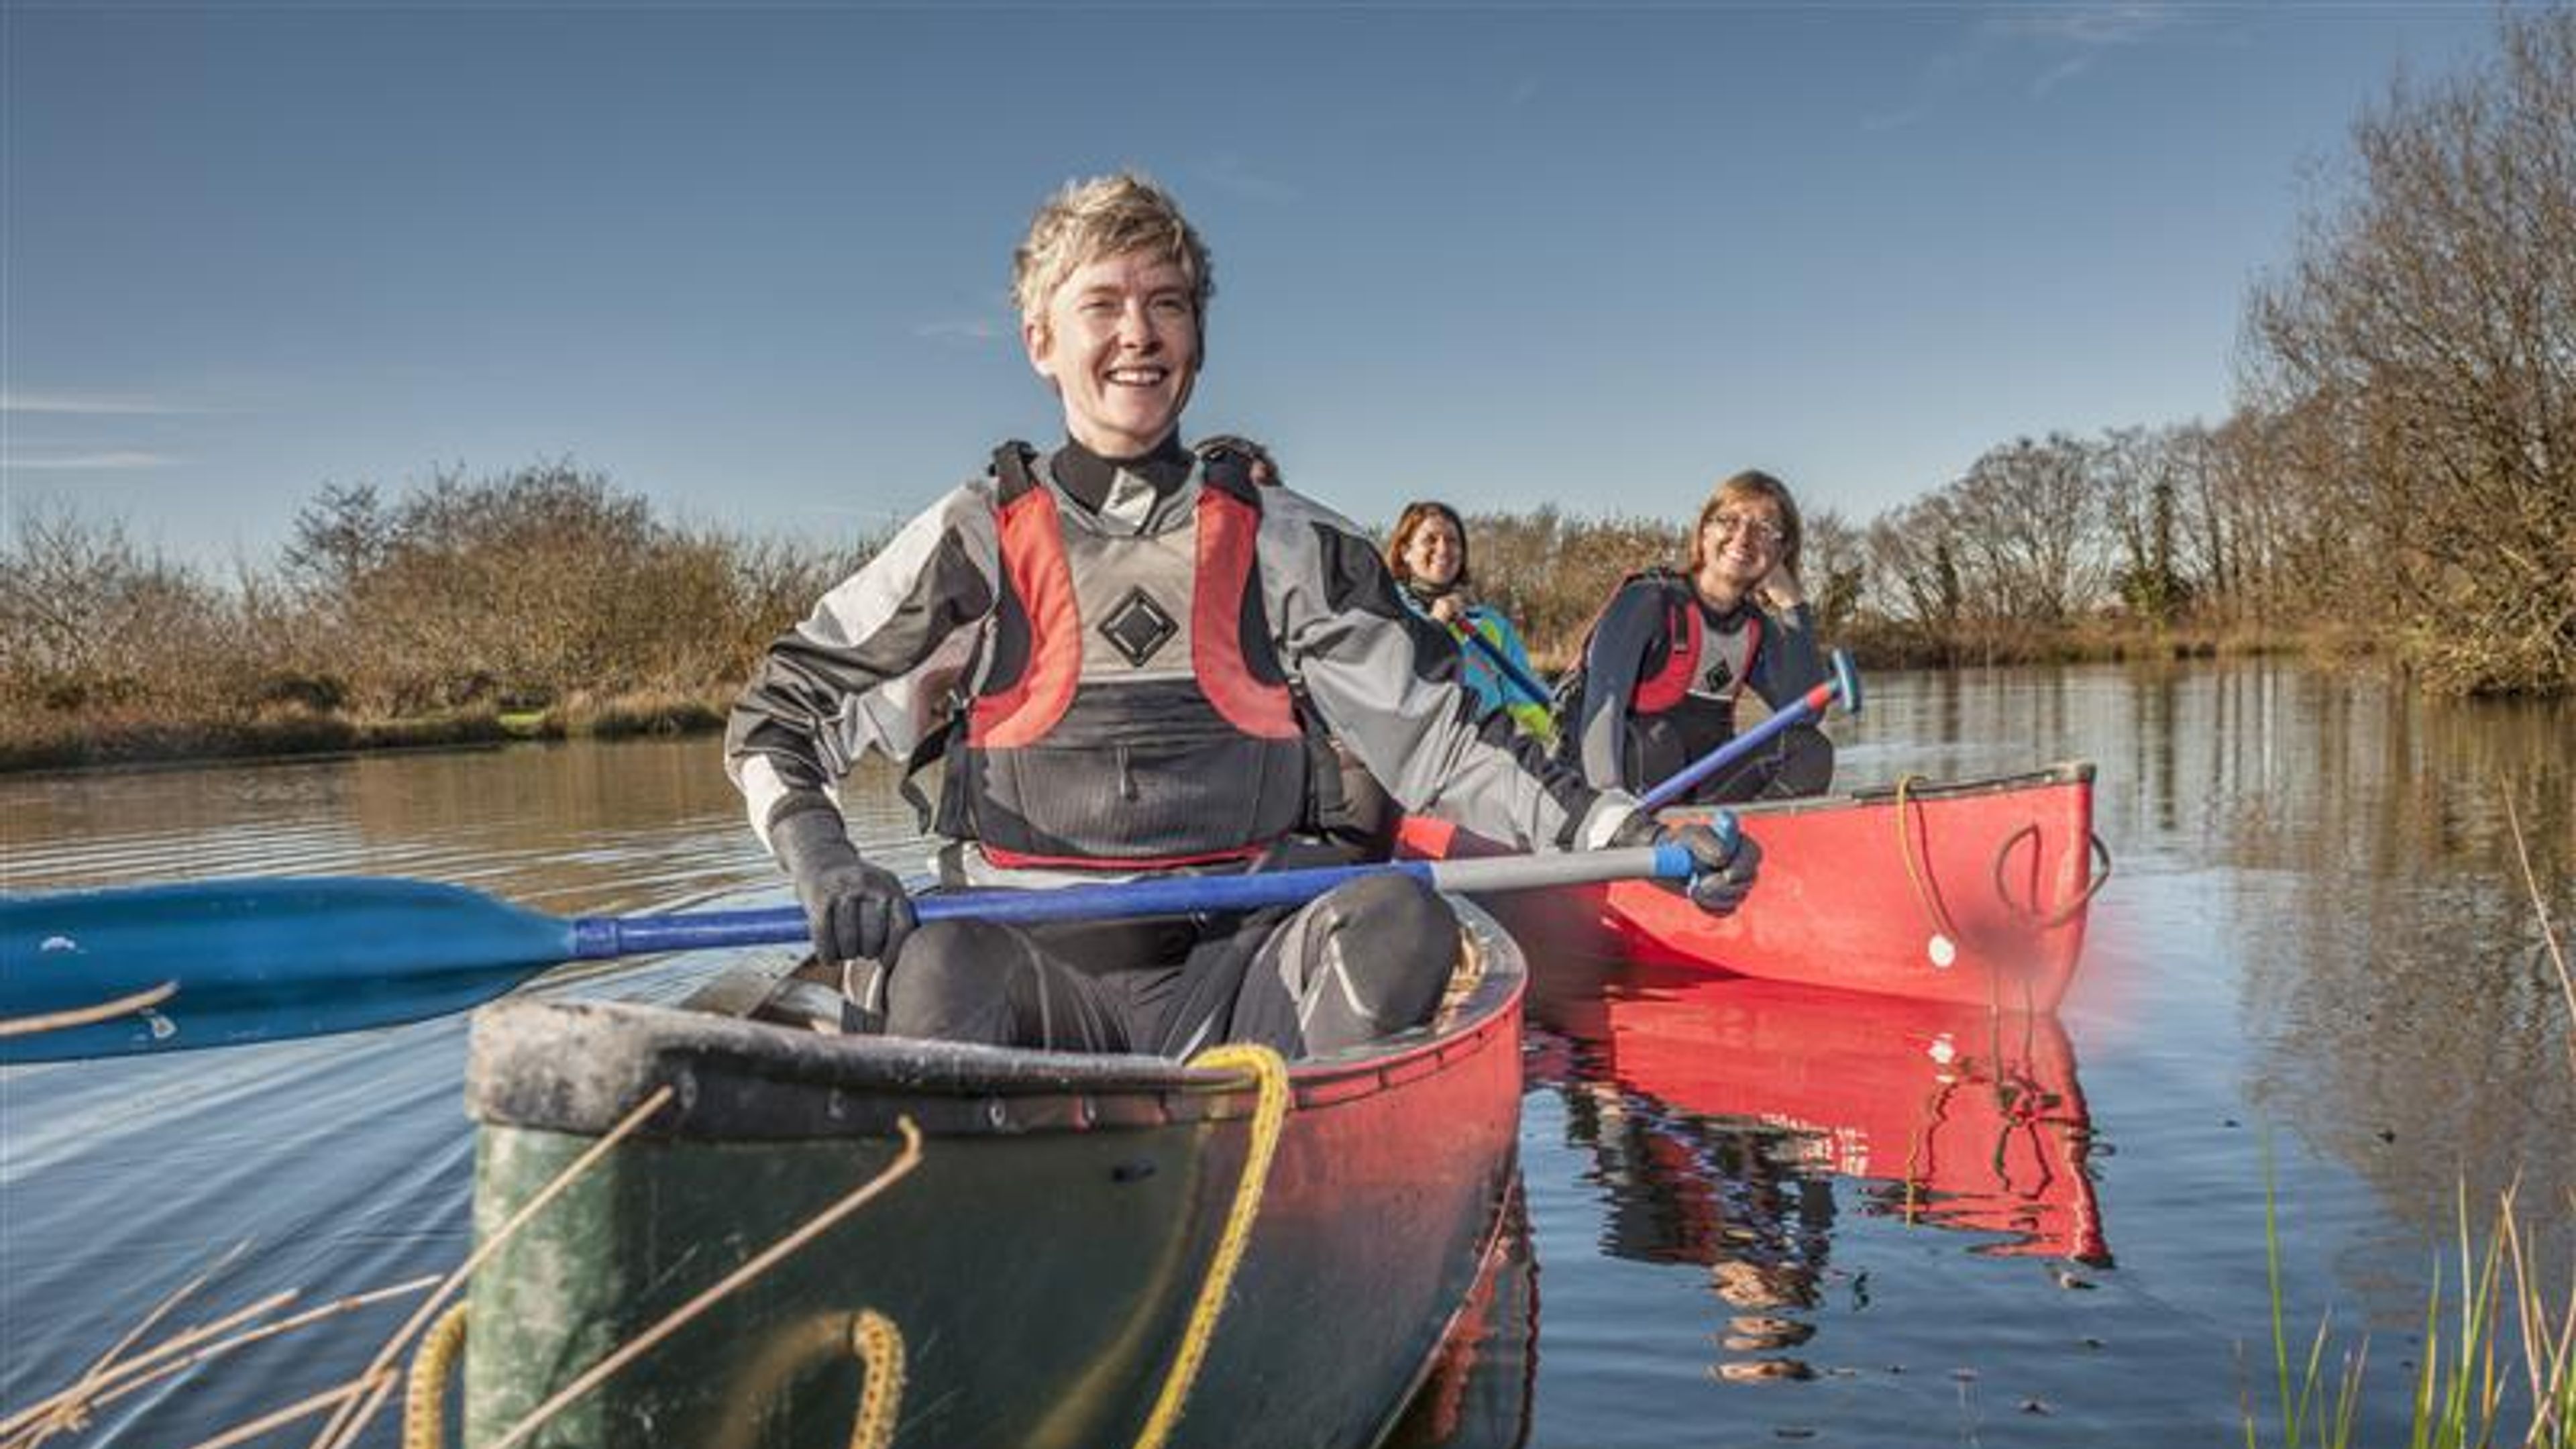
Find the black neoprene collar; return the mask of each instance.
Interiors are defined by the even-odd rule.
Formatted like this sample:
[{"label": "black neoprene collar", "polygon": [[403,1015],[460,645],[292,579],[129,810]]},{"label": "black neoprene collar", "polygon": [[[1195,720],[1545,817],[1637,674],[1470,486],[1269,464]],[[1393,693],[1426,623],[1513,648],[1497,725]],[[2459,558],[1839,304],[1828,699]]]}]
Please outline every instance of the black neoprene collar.
[{"label": "black neoprene collar", "polygon": [[1122,470],[1141,477],[1153,487],[1158,497],[1168,497],[1187,478],[1195,460],[1190,451],[1181,445],[1176,432],[1146,456],[1130,459],[1107,459],[1069,438],[1052,460],[1053,479],[1086,508],[1097,512],[1105,502],[1117,473]]}]

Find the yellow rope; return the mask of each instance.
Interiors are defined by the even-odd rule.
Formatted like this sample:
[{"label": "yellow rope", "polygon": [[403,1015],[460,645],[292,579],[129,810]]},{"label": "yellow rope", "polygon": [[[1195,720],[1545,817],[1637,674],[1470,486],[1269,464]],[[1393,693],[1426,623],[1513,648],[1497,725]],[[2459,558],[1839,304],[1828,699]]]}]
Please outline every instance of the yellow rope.
[{"label": "yellow rope", "polygon": [[467,1303],[454,1304],[433,1323],[414,1357],[407,1385],[403,1414],[402,1449],[440,1449],[444,1442],[444,1396],[465,1339]]},{"label": "yellow rope", "polygon": [[886,1449],[891,1444],[905,1381],[904,1342],[899,1328],[888,1316],[865,1308],[854,1315],[851,1327],[852,1348],[865,1366],[865,1380],[851,1435],[851,1449]]},{"label": "yellow rope", "polygon": [[1244,1070],[1254,1077],[1257,1096],[1243,1176],[1179,1348],[1156,1404],[1136,1444],[1136,1449],[1161,1449],[1178,1422],[1214,1332],[1257,1215],[1289,1103],[1287,1064],[1277,1051],[1254,1042],[1217,1046],[1191,1059],[1194,1067]]}]

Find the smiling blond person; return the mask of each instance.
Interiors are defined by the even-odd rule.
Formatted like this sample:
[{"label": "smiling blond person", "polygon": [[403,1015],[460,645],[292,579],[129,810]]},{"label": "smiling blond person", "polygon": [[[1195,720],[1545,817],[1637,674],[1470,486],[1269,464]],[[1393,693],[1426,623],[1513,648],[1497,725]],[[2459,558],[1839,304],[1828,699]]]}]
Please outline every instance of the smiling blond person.
[{"label": "smiling blond person", "polygon": [[1457,642],[1406,606],[1370,541],[1343,517],[1280,485],[1260,450],[1232,439],[1185,447],[1180,422],[1204,360],[1213,278],[1208,249],[1167,193],[1124,173],[1071,185],[1040,207],[1013,263],[1024,353],[1059,402],[1065,437],[1050,450],[1004,442],[986,471],[933,504],[769,649],[736,704],[725,755],[755,828],[794,881],[820,962],[835,963],[861,1015],[894,1034],[1071,1050],[1187,1055],[1218,1041],[1259,1041],[1291,1054],[1325,1052],[1420,1023],[1436,1004],[1455,945],[1449,906],[1410,876],[1373,874],[1294,910],[1032,929],[957,918],[920,926],[902,883],[851,843],[834,791],[869,748],[919,767],[944,762],[936,807],[926,811],[945,885],[1049,885],[1168,871],[1238,871],[1314,861],[1328,729],[1406,809],[1430,809],[1524,851],[1673,840],[1700,866],[1688,893],[1707,910],[1730,911],[1751,887],[1759,853],[1695,827],[1666,832],[1620,791],[1594,789],[1459,688]]}]

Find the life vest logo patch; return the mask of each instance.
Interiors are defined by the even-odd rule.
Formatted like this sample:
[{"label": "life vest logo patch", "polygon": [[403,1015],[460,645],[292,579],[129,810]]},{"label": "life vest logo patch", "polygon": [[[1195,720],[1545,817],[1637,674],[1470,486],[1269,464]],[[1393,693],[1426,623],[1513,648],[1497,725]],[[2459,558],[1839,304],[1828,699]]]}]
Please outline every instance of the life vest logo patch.
[{"label": "life vest logo patch", "polygon": [[1132,667],[1141,667],[1180,631],[1178,622],[1139,585],[1130,589],[1099,624],[1099,631]]}]

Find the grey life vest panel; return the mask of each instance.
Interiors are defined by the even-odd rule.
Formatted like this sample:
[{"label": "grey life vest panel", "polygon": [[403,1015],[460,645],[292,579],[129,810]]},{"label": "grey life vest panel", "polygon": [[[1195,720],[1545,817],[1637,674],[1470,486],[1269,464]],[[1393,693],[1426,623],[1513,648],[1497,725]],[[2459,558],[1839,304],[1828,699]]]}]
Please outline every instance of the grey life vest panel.
[{"label": "grey life vest panel", "polygon": [[1040,474],[1034,451],[1013,442],[995,453],[1000,593],[953,747],[939,814],[942,833],[977,840],[995,865],[1132,869],[1248,859],[1300,826],[1308,812],[1311,749],[1266,626],[1256,560],[1261,503],[1243,458],[1220,450],[1203,459],[1191,481],[1192,503],[1131,534],[1093,526]]}]

